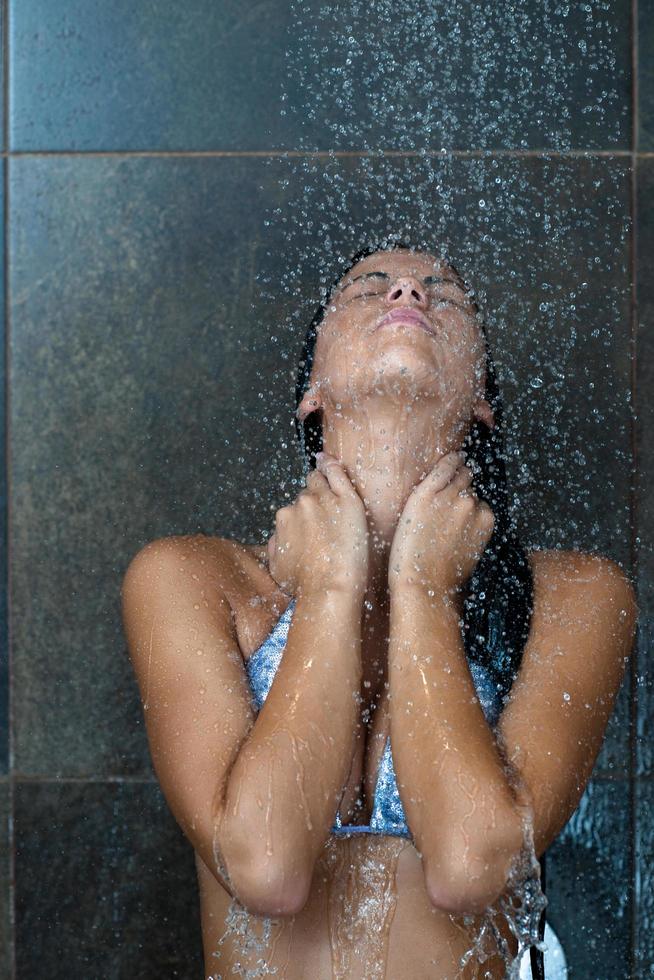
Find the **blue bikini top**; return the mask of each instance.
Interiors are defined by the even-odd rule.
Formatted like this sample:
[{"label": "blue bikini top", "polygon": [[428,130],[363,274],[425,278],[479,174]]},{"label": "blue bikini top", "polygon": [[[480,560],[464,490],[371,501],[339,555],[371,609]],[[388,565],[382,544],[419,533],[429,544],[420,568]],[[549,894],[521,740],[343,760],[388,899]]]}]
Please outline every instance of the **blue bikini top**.
[{"label": "blue bikini top", "polygon": [[[394,769],[389,734],[380,762],[372,812],[369,825],[343,825],[337,812],[332,834],[344,836],[359,833],[384,834],[412,838],[405,816],[397,785]],[[259,648],[251,655],[246,664],[247,673],[257,709],[261,708],[270,689],[285,647],[296,600],[292,599],[270,634]],[[501,710],[501,697],[487,670],[474,662],[468,661],[474,685],[485,716],[491,726],[496,726]]]}]

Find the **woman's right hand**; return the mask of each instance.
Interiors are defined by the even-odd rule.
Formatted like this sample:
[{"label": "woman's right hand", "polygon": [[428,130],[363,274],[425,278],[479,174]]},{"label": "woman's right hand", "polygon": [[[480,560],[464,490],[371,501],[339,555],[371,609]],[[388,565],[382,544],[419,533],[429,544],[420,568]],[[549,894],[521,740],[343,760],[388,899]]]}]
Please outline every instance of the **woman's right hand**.
[{"label": "woman's right hand", "polygon": [[306,484],[293,503],[279,509],[275,516],[275,531],[268,542],[269,567],[272,577],[288,593],[294,595],[327,589],[341,589],[363,595],[367,586],[368,568],[368,527],[364,504],[341,463],[329,454],[324,454],[316,468],[308,474]]}]

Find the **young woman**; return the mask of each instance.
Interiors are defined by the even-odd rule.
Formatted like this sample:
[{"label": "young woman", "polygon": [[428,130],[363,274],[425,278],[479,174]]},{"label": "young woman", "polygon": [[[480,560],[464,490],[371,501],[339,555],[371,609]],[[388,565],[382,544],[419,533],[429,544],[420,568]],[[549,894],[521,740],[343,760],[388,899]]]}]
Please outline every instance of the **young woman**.
[{"label": "young woman", "polygon": [[[143,702],[153,764],[172,812],[196,851],[207,976],[276,974],[289,980],[345,978],[504,978],[518,944],[504,916],[488,917],[518,881],[512,873],[531,842],[539,859],[574,812],[591,774],[630,654],[637,615],[634,588],[618,565],[606,557],[571,551],[522,551],[511,520],[502,451],[501,406],[483,325],[471,293],[451,264],[430,254],[394,247],[357,255],[309,327],[298,377],[297,425],[311,469],[295,500],[276,512],[274,535],[260,546],[198,535],[159,539],[146,545],[129,564],[122,590],[125,631]],[[542,956],[533,956],[534,976],[542,973]]]}]

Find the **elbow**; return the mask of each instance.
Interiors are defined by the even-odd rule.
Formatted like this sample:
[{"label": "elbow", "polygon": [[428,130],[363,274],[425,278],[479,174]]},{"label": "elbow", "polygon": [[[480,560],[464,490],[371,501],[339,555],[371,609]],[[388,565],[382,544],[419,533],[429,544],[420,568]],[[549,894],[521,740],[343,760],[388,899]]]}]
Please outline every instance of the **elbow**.
[{"label": "elbow", "polygon": [[470,874],[454,878],[450,875],[445,881],[442,876],[436,878],[427,878],[427,892],[432,906],[436,909],[453,914],[479,915],[496,902],[504,890],[505,883],[497,887],[497,876],[491,876],[487,870],[483,875],[476,875]]},{"label": "elbow", "polygon": [[304,878],[290,875],[287,868],[280,867],[269,858],[264,862],[253,860],[231,873],[234,895],[242,906],[250,913],[257,916],[274,918],[295,916],[302,910],[308,901],[310,888]]},{"label": "elbow", "polygon": [[288,852],[277,839],[274,847],[268,848],[266,835],[255,829],[244,819],[226,828],[224,821],[221,828],[221,849],[230,881],[232,894],[247,911],[258,916],[271,917],[295,916],[303,909],[309,898],[312,876],[302,861],[299,847]]},{"label": "elbow", "polygon": [[487,908],[494,905],[507,888],[511,879],[513,870],[518,864],[522,847],[522,838],[518,841],[513,835],[499,843],[486,840],[485,846],[469,846],[464,852],[455,848],[450,850],[447,860],[441,861],[439,865],[425,870],[426,891],[433,907],[454,914],[483,914]]}]

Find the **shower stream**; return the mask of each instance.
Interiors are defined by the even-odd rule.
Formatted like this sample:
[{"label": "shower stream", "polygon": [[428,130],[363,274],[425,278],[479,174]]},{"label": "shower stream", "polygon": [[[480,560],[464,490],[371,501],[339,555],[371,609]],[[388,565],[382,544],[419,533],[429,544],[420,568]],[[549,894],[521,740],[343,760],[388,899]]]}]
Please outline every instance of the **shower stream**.
[{"label": "shower stream", "polygon": [[[450,260],[474,275],[477,297],[500,348],[511,352],[500,377],[523,431],[508,435],[507,455],[517,493],[534,493],[527,501],[533,514],[551,515],[552,497],[538,498],[541,485],[567,509],[574,505],[572,532],[583,526],[592,493],[589,481],[589,452],[562,410],[572,375],[578,388],[593,388],[592,365],[602,363],[614,346],[613,325],[622,321],[627,288],[620,274],[630,224],[623,189],[626,168],[592,153],[579,162],[573,149],[618,145],[626,122],[619,115],[625,77],[615,57],[617,22],[609,2],[489,5],[481,0],[373,0],[291,0],[281,109],[292,151],[270,154],[261,162],[277,185],[276,206],[268,211],[257,252],[259,298],[252,314],[275,310],[261,356],[280,351],[284,366],[267,375],[261,403],[271,405],[295,367],[298,344],[318,303],[351,254],[367,244],[402,240]],[[396,902],[394,861],[368,861],[355,871],[345,869],[328,903],[333,978],[343,980],[351,975],[354,947],[372,977],[384,977],[385,944]],[[518,980],[521,961],[532,945],[539,948],[538,925],[547,900],[542,891],[531,817],[524,809],[524,846],[502,898],[486,910],[472,946],[460,960],[460,972],[500,951],[510,980]],[[215,956],[219,961],[224,941],[234,940],[241,955],[230,972],[253,980],[278,972],[268,965],[280,921],[250,915],[234,899]],[[289,418],[271,412],[264,421],[274,443],[269,458],[274,471],[285,475]],[[613,391],[593,411],[597,431],[621,433],[623,391]],[[570,530],[545,517],[531,530],[540,547],[570,546]],[[497,926],[504,918],[518,942],[518,955],[513,959]],[[372,899],[356,910],[352,895],[361,882],[370,882]],[[617,507],[604,531],[619,537],[625,519]],[[546,436],[549,448],[543,472],[531,447]],[[343,856],[327,842],[324,858],[336,872]],[[614,454],[628,466],[627,450],[616,444]],[[516,352],[525,360],[515,373],[512,364]],[[601,212],[588,205],[601,198]]]}]

